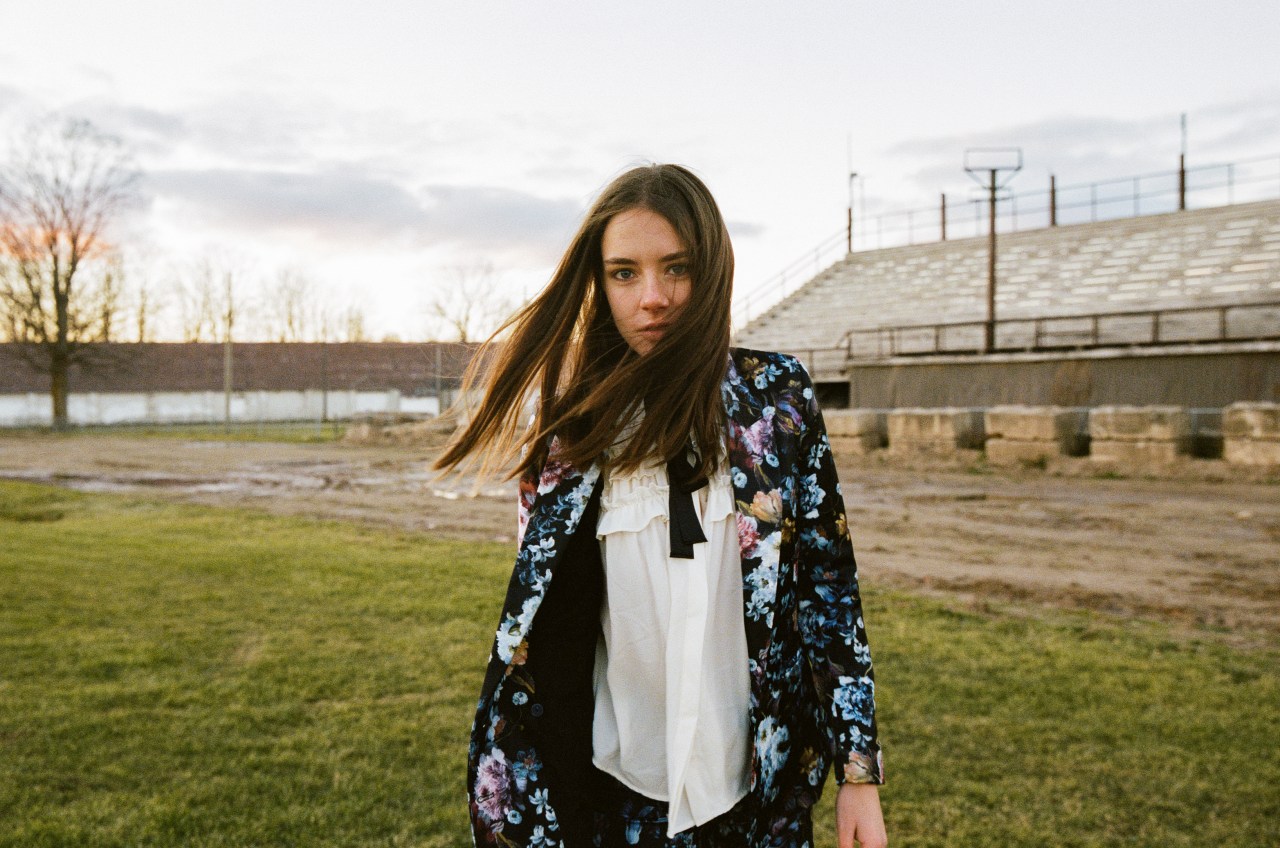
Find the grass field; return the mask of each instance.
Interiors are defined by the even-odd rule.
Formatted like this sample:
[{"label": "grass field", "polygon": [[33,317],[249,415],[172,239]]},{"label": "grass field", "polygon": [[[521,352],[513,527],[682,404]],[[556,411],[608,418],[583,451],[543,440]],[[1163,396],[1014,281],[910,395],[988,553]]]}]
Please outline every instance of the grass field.
[{"label": "grass field", "polygon": [[[0,846],[468,846],[462,776],[468,727],[512,554],[503,546],[453,542],[377,529],[0,482]],[[1149,623],[1117,623],[1089,615],[926,600],[865,585],[864,592],[877,671],[880,717],[890,783],[882,791],[892,846],[1273,846],[1280,843],[1280,651],[1242,651]],[[820,846],[832,846],[829,792],[818,815]]]}]

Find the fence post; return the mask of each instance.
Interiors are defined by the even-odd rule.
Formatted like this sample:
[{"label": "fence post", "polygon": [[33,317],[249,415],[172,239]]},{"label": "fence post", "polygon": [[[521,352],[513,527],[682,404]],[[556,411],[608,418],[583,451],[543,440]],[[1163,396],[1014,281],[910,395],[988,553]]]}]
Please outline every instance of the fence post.
[{"label": "fence post", "polygon": [[940,240],[944,242],[946,241],[946,233],[947,215],[946,196],[944,191],[941,195],[940,217],[941,225],[941,236]]},{"label": "fence post", "polygon": [[1050,176],[1049,197],[1049,207],[1050,219],[1049,223],[1050,227],[1057,227],[1057,210],[1056,177],[1052,173]]},{"label": "fence post", "polygon": [[1179,154],[1179,167],[1178,174],[1179,180],[1178,184],[1179,198],[1179,211],[1186,211],[1186,192],[1187,186],[1185,160],[1185,154]]}]

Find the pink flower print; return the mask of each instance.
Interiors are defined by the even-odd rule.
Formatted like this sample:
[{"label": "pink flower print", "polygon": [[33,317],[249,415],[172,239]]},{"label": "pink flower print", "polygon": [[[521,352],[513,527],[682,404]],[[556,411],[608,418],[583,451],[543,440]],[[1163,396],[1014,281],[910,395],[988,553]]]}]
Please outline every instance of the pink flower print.
[{"label": "pink flower print", "polygon": [[740,545],[740,554],[743,559],[748,559],[753,557],[760,540],[756,519],[737,512],[737,526]]},{"label": "pink flower print", "polygon": [[765,415],[748,429],[740,431],[740,437],[742,445],[752,466],[757,466],[764,462],[766,456],[772,452],[772,438],[771,438],[773,418],[771,411],[766,411]]},{"label": "pink flower print", "polygon": [[512,804],[511,770],[502,750],[496,748],[489,754],[482,754],[479,761],[475,795],[476,803],[480,811],[490,823],[498,824],[499,828]]}]

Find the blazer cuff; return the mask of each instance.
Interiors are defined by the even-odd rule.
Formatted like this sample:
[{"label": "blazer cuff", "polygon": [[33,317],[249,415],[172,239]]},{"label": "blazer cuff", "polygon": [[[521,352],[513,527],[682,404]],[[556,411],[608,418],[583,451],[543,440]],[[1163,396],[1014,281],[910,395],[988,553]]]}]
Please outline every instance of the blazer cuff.
[{"label": "blazer cuff", "polygon": [[877,746],[871,754],[855,751],[851,751],[842,768],[836,768],[836,780],[838,785],[846,783],[864,783],[881,784],[885,783],[881,751]]}]

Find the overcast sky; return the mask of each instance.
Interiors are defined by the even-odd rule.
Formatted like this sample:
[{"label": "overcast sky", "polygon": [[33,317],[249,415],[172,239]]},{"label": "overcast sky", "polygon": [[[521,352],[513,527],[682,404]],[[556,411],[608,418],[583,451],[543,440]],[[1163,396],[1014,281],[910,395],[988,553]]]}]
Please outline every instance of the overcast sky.
[{"label": "overcast sky", "polygon": [[0,2],[0,131],[53,110],[86,117],[131,145],[144,172],[145,201],[127,237],[156,266],[212,252],[235,256],[247,285],[257,286],[285,267],[304,273],[331,302],[362,304],[374,336],[427,337],[426,293],[455,267],[490,264],[512,292],[529,294],[542,284],[592,196],[618,171],[644,160],[683,162],[705,178],[729,220],[738,258],[737,291],[753,288],[844,225],[849,163],[861,174],[867,212],[935,203],[938,193],[972,194],[962,166],[966,146],[1021,145],[1026,161],[1012,188],[1043,189],[1051,172],[1069,184],[1172,169],[1180,152],[1179,113],[1188,113],[1191,165],[1275,155],[1280,171],[1280,2],[1213,2],[855,2],[573,2],[333,0]]}]

